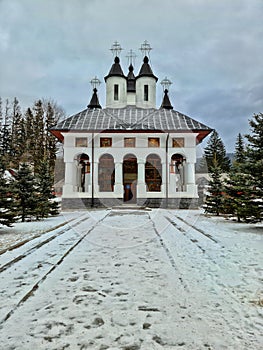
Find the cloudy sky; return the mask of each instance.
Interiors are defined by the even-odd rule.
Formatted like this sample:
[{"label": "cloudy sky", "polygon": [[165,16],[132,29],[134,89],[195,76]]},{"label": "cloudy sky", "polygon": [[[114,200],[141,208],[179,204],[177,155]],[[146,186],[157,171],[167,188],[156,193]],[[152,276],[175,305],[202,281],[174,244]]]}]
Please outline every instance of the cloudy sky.
[{"label": "cloudy sky", "polygon": [[139,70],[142,63],[142,56],[139,48],[145,39],[153,46],[150,56],[153,72],[159,79],[157,89],[157,107],[161,104],[162,88],[159,83],[166,75],[173,83],[170,89],[170,99],[175,109],[196,119],[217,130],[226,146],[227,151],[233,151],[238,132],[243,134],[249,131],[248,122],[254,113],[263,112],[263,0],[89,0],[0,0],[0,97],[5,98],[18,98],[23,108],[31,106],[37,98],[51,98],[64,108],[68,116],[86,108],[91,96],[90,80],[96,75],[102,82],[99,88],[100,104],[105,105],[104,80],[114,60],[110,48],[116,39],[122,46],[121,63],[124,73],[128,72],[127,54],[131,48],[136,52],[135,73]]}]

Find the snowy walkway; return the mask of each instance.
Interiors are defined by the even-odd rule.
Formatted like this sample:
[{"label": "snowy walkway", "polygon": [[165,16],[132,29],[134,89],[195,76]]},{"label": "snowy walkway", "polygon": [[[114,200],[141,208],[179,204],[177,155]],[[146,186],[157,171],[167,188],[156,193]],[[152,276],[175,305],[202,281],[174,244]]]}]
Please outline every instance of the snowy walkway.
[{"label": "snowy walkway", "polygon": [[209,220],[196,211],[154,210],[150,211],[98,210],[73,216],[70,224],[49,232],[13,250],[0,255],[0,337],[1,347],[6,350],[55,349],[133,350],[182,349],[241,349],[262,349],[263,308],[256,303],[262,296],[262,227],[255,225],[244,225],[213,218]]}]

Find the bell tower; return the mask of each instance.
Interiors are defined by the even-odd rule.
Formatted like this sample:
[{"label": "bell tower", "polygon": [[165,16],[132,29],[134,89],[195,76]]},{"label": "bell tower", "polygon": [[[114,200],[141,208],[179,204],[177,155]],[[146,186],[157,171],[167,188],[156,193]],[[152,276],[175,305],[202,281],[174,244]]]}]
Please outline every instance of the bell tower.
[{"label": "bell tower", "polygon": [[143,41],[145,42],[141,46],[140,50],[141,50],[144,56],[143,63],[141,67],[140,71],[136,79],[136,106],[140,108],[156,108],[156,83],[158,79],[153,73],[149,63],[149,54],[152,49],[147,41]]},{"label": "bell tower", "polygon": [[110,70],[108,75],[104,77],[106,84],[106,108],[121,108],[126,107],[127,103],[127,93],[126,78],[124,75],[120,64],[120,60],[119,56],[122,49],[119,43],[116,41],[112,46],[111,50],[115,57],[114,62]]}]

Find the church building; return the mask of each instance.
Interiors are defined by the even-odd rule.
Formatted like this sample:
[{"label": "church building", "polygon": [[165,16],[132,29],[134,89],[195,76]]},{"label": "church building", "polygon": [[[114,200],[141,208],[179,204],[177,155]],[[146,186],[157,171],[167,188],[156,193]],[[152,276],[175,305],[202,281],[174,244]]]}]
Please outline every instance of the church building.
[{"label": "church building", "polygon": [[198,193],[195,178],[196,146],[213,130],[207,126],[173,109],[169,96],[169,86],[171,82],[166,78],[161,81],[163,89],[163,98],[160,104],[156,106],[156,91],[158,78],[154,74],[149,62],[150,46],[146,40],[140,47],[144,57],[139,72],[135,76],[133,64],[133,54],[130,50],[130,64],[125,75],[121,65],[120,58],[121,47],[116,41],[112,47],[115,58],[109,72],[104,78],[106,87],[106,105],[103,109],[99,102],[97,88],[101,82],[96,78],[92,79],[93,93],[90,102],[86,109],[59,122],[50,131],[63,143],[65,168],[65,183],[63,187],[62,202],[62,209],[71,209],[87,207],[109,207],[130,204],[135,204],[142,206],[169,208],[195,208],[198,204]]}]

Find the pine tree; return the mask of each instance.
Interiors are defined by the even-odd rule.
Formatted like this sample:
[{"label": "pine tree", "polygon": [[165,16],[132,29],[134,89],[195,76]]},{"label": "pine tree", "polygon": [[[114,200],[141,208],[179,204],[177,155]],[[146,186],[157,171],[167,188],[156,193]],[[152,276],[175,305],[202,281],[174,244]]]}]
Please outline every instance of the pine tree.
[{"label": "pine tree", "polygon": [[2,127],[3,121],[3,114],[2,99],[0,95],[0,132]]},{"label": "pine tree", "polygon": [[47,217],[50,215],[59,215],[58,208],[58,203],[54,201],[55,196],[53,193],[53,176],[50,174],[49,163],[47,160],[43,160],[40,164],[39,172],[37,176],[37,189],[38,193],[37,214],[37,218],[42,218]]},{"label": "pine tree", "polygon": [[35,141],[34,144],[33,158],[34,168],[34,174],[37,174],[39,170],[40,166],[40,162],[43,160],[45,155],[44,150],[44,118],[44,112],[42,102],[43,101],[39,100],[35,102],[33,110],[33,136]]},{"label": "pine tree", "polygon": [[13,184],[13,190],[15,202],[15,210],[23,223],[27,218],[31,218],[36,216],[37,200],[36,181],[28,165],[24,163],[22,163],[17,173],[16,180]]},{"label": "pine tree", "polygon": [[263,210],[263,204],[262,200],[263,196],[263,113],[254,114],[254,118],[249,121],[249,124],[251,128],[251,134],[245,135],[249,143],[247,149],[247,153],[246,151],[248,161],[247,162],[247,172],[252,176],[253,180],[253,184],[255,192],[253,199],[254,203],[258,206],[258,210],[262,216]]},{"label": "pine tree", "polygon": [[228,175],[228,177],[225,181],[224,191],[225,193],[224,209],[225,213],[235,215],[240,223],[241,220],[253,220],[258,218],[258,212],[255,203],[251,200],[254,195],[253,183],[253,179],[251,175],[244,172],[242,166],[235,165],[231,170]]},{"label": "pine tree", "polygon": [[250,120],[249,122],[251,129],[252,133],[246,136],[249,142],[247,149],[248,164],[249,166],[248,170],[253,176],[255,184],[259,191],[259,195],[262,196],[263,188],[263,113],[258,113],[260,114],[254,115],[254,119]]},{"label": "pine tree", "polygon": [[17,99],[18,98],[14,98],[12,109],[11,133],[11,148],[10,157],[9,161],[11,166],[16,169],[20,168],[19,167],[20,160],[23,153],[25,140],[24,121],[22,117],[22,115],[19,103]]},{"label": "pine tree", "polygon": [[23,162],[29,164],[33,166],[34,162],[34,153],[35,145],[34,128],[33,124],[34,124],[32,109],[28,108],[25,113],[24,118],[24,127],[25,139],[24,150],[23,154],[21,158],[22,164]]},{"label": "pine tree", "polygon": [[235,145],[235,149],[234,160],[236,164],[244,164],[246,160],[246,154],[245,149],[244,140],[241,134],[239,133],[237,137],[236,143]]},{"label": "pine tree", "polygon": [[49,163],[49,169],[50,173],[54,175],[57,147],[57,141],[55,137],[49,132],[49,129],[56,124],[56,119],[54,110],[50,102],[48,102],[47,105],[46,109],[45,122],[45,158],[48,159]]},{"label": "pine tree", "polygon": [[[205,154],[202,161],[202,165],[203,167],[206,162],[208,171],[209,172],[215,167],[220,167],[223,172],[227,172],[230,168],[230,159],[226,156],[226,152],[225,147],[222,141],[217,132],[217,131],[214,130],[211,135],[206,147],[204,148],[204,152]],[[216,165],[214,162],[216,159]]]},{"label": "pine tree", "polygon": [[222,211],[223,203],[223,186],[221,178],[222,174],[222,170],[221,167],[217,165],[216,159],[214,159],[212,164],[213,164],[210,168],[210,172],[209,174],[211,178],[211,179],[208,184],[208,194],[206,198],[204,207],[206,211],[204,212],[218,215],[223,212]]},{"label": "pine tree", "polygon": [[14,211],[14,203],[11,191],[11,187],[10,184],[6,178],[5,180],[4,171],[5,171],[3,163],[0,155],[0,225],[4,225],[10,227],[17,220],[16,215]]},{"label": "pine tree", "polygon": [[10,119],[10,112],[9,101],[10,100],[6,99],[5,106],[5,110],[4,114],[2,111],[2,124],[0,138],[0,153],[2,161],[3,162],[5,166],[9,166],[11,151],[11,140]]}]

